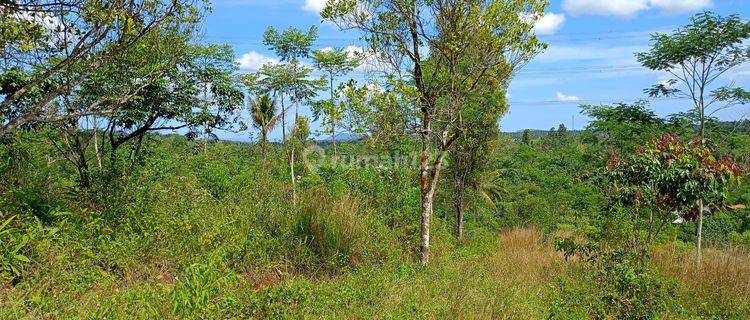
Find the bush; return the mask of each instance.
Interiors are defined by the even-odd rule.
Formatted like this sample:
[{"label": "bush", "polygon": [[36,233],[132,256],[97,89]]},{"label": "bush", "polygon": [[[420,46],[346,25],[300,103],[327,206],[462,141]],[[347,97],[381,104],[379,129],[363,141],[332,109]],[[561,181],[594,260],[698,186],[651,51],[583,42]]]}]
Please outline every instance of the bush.
[{"label": "bush", "polygon": [[594,318],[601,319],[653,319],[667,308],[674,295],[672,285],[666,281],[648,267],[646,257],[639,252],[628,248],[620,249],[605,249],[594,243],[582,245],[576,243],[571,239],[557,240],[557,249],[565,252],[566,257],[576,254],[585,260],[583,272],[578,275],[578,281],[572,288],[562,287],[558,288],[564,297],[573,294],[580,296],[574,299],[557,301],[557,305],[551,309],[559,313],[571,313],[580,312],[581,307],[575,305],[575,301],[584,301],[585,307]]},{"label": "bush", "polygon": [[373,219],[367,210],[363,208],[360,198],[356,196],[346,195],[338,197],[328,194],[326,190],[314,189],[304,191],[308,195],[304,198],[293,218],[292,233],[294,241],[300,245],[303,252],[297,252],[296,259],[302,260],[296,263],[308,269],[320,269],[329,272],[341,267],[356,266],[361,263],[382,260],[387,253],[386,249],[392,246],[384,235],[387,231],[377,219]]}]

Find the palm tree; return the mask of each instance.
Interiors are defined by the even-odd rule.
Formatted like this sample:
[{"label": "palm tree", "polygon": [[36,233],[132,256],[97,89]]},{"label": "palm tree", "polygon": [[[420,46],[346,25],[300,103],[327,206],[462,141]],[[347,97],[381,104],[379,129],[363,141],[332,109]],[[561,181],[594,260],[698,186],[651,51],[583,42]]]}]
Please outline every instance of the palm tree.
[{"label": "palm tree", "polygon": [[260,130],[261,134],[261,148],[263,157],[265,158],[266,150],[268,143],[268,135],[275,127],[277,123],[277,118],[276,111],[277,113],[276,101],[267,94],[262,94],[256,98],[250,98],[249,104],[254,127]]}]

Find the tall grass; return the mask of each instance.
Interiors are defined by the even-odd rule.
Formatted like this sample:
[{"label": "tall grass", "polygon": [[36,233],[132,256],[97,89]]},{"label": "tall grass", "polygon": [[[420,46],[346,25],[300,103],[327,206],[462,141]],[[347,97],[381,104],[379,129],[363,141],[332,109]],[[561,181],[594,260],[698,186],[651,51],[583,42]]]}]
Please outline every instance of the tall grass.
[{"label": "tall grass", "polygon": [[695,292],[722,294],[730,292],[745,298],[750,298],[750,252],[743,248],[731,247],[724,250],[712,249],[705,250],[701,264],[699,269],[696,263],[695,253],[693,249],[670,245],[661,247],[654,251],[652,261],[662,272],[675,278]]}]

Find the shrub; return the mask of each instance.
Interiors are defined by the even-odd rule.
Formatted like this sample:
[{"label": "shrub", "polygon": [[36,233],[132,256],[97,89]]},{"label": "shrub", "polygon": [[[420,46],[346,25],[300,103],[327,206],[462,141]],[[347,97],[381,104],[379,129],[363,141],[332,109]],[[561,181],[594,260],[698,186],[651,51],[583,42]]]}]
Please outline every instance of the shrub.
[{"label": "shrub", "polygon": [[[365,259],[368,243],[372,244],[368,228],[368,224],[374,222],[369,219],[367,211],[360,207],[361,203],[358,197],[346,195],[341,197],[335,197],[320,189],[312,189],[305,192],[313,196],[306,197],[294,215],[293,220],[292,233],[295,241],[312,254],[312,261],[299,261],[301,265],[308,268],[330,270],[347,265],[353,266]],[[303,254],[297,258],[304,258]]]},{"label": "shrub", "polygon": [[[566,293],[577,292],[586,296],[578,300],[587,301],[589,313],[598,319],[654,319],[659,314],[667,309],[668,303],[674,296],[672,285],[660,277],[648,267],[647,260],[638,252],[629,248],[608,249],[602,247],[595,243],[577,244],[571,239],[562,239],[557,242],[558,250],[565,251],[566,257],[576,254],[585,260],[583,271],[579,276],[579,285],[584,289],[573,290],[565,288],[559,289]],[[558,301],[558,305],[552,309],[559,312],[575,310],[579,310],[579,306],[571,305],[564,301]]]}]

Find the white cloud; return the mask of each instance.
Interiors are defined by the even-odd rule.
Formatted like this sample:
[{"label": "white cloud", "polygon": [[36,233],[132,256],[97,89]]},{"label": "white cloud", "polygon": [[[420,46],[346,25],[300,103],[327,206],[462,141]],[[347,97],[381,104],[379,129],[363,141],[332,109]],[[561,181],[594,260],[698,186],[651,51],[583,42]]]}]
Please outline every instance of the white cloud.
[{"label": "white cloud", "polygon": [[536,21],[534,25],[534,30],[537,35],[551,35],[556,33],[563,25],[566,19],[564,14],[547,13]]},{"label": "white cloud", "polygon": [[655,7],[660,9],[663,14],[671,15],[684,13],[691,12],[710,7],[713,5],[712,0],[651,0],[651,5]]},{"label": "white cloud", "polygon": [[387,63],[380,59],[377,54],[370,49],[357,46],[353,45],[350,45],[345,48],[345,50],[350,57],[357,57],[360,61],[360,66],[355,69],[356,72],[380,72],[388,69]]},{"label": "white cloud", "polygon": [[558,91],[556,94],[556,97],[558,101],[563,101],[567,102],[576,101],[580,101],[579,97],[575,96],[570,96]]},{"label": "white cloud", "polygon": [[239,65],[241,70],[252,71],[256,71],[260,69],[263,65],[268,64],[275,64],[279,63],[278,59],[273,58],[265,56],[256,52],[257,51],[252,51],[242,55],[240,58],[236,59],[236,61]]},{"label": "white cloud", "polygon": [[710,7],[714,4],[712,0],[565,0],[562,4],[563,8],[568,12],[574,15],[584,14],[601,15],[609,15],[623,17],[633,17],[636,13],[651,9],[658,9],[664,14],[670,15],[690,12]]},{"label": "white cloud", "polygon": [[303,7],[304,10],[312,12],[319,13],[322,11],[325,6],[327,2],[327,0],[305,0],[305,3]]},{"label": "white cloud", "polygon": [[568,12],[574,15],[584,14],[605,15],[613,15],[623,17],[630,17],[634,15],[639,11],[648,9],[648,0],[566,0],[562,3],[562,7]]},{"label": "white cloud", "polygon": [[72,45],[74,43],[79,40],[76,34],[77,29],[74,27],[66,27],[60,19],[59,17],[43,13],[33,13],[26,11],[22,11],[11,15],[15,19],[27,21],[34,23],[40,26],[44,29],[44,36],[46,36],[46,43],[51,46],[61,48]]}]

